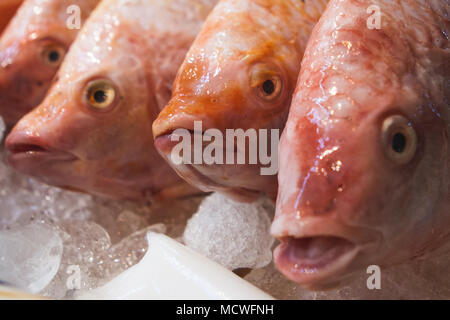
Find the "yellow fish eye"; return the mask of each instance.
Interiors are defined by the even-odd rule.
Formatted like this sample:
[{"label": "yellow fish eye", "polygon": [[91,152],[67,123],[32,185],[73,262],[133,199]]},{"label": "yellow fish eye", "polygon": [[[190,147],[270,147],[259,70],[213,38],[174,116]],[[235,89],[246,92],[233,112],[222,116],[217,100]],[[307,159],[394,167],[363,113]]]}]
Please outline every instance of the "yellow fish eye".
[{"label": "yellow fish eye", "polygon": [[104,110],[108,108],[115,102],[116,98],[116,90],[113,84],[107,80],[95,80],[87,84],[85,95],[85,99],[88,105],[98,110]]},{"label": "yellow fish eye", "polygon": [[281,90],[281,83],[278,77],[271,77],[263,82],[260,86],[260,90],[263,97],[267,99],[271,99],[277,96]]},{"label": "yellow fish eye", "polygon": [[46,45],[43,49],[41,53],[41,56],[45,64],[52,67],[58,67],[62,62],[64,58],[66,53],[66,49],[61,45],[57,44],[49,44],[51,45]]},{"label": "yellow fish eye", "polygon": [[250,83],[251,87],[255,89],[258,96],[264,100],[268,101],[272,101],[278,97],[281,93],[282,89],[282,82],[280,77],[271,70],[265,66],[257,66],[252,73]]},{"label": "yellow fish eye", "polygon": [[402,116],[398,115],[387,117],[383,122],[381,132],[384,151],[387,157],[396,164],[405,164],[411,161],[416,153],[418,145],[418,141],[417,135],[409,120]]}]

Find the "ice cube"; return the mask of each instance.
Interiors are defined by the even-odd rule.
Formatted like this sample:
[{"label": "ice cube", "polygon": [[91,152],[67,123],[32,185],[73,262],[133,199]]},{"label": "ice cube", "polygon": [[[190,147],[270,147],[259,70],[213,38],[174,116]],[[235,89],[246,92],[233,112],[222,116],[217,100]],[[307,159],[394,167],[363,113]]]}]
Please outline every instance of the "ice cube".
[{"label": "ice cube", "polygon": [[97,277],[93,276],[91,270],[95,265],[97,257],[102,254],[109,248],[111,244],[109,236],[105,229],[93,222],[89,221],[72,221],[59,224],[60,232],[64,248],[60,266],[57,274],[51,284],[43,290],[40,294],[46,296],[56,298],[65,298],[68,292],[72,290],[85,289],[89,289],[97,286]]},{"label": "ice cube", "polygon": [[269,232],[273,210],[273,206],[268,204],[268,201],[262,199],[252,204],[235,202],[220,194],[216,193],[204,199],[195,215],[189,221],[183,236],[183,240],[186,245],[231,270],[242,268],[260,268],[269,264],[272,258],[271,248],[274,241]]},{"label": "ice cube", "polygon": [[17,287],[32,293],[37,293],[49,284],[56,274],[59,268],[63,249],[61,239],[56,231],[46,225],[38,223],[28,224],[28,225],[8,230],[0,231],[0,279],[12,284]]}]

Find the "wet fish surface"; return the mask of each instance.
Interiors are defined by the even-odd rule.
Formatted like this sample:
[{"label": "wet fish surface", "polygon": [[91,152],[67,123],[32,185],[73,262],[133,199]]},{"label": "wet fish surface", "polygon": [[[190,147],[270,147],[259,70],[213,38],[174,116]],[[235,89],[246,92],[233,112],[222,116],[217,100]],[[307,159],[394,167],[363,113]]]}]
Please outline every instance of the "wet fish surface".
[{"label": "wet fish surface", "polygon": [[72,46],[58,74],[58,78],[43,103],[19,122],[7,139],[6,146],[10,152],[9,163],[21,172],[37,177],[50,184],[120,199],[166,199],[200,192],[186,183],[165,163],[154,147],[151,124],[171,96],[171,85],[187,51],[195,38],[207,16],[216,4],[216,0],[174,1],[146,0],[105,0],[96,9]]},{"label": "wet fish surface", "polygon": [[432,255],[449,254],[450,234],[450,143],[449,139],[450,119],[450,93],[448,86],[450,78],[449,13],[449,2],[436,0],[356,0],[352,1],[332,0],[313,33],[304,58],[297,89],[294,96],[287,124],[280,143],[280,169],[276,216],[272,228],[272,234],[283,242],[275,251],[275,261],[280,271],[289,278],[310,289],[321,289],[337,285],[348,278],[357,270],[364,270],[371,265],[385,267]]},{"label": "wet fish surface", "polygon": [[[221,162],[211,163],[173,163],[171,154],[178,142],[174,142],[174,132],[178,129],[190,130],[196,138],[210,129],[215,129],[225,136],[227,129],[258,130],[283,129],[300,68],[300,64],[310,33],[324,10],[328,1],[268,0],[222,0],[211,13],[186,58],[175,81],[172,99],[163,110],[154,124],[155,145],[171,166],[187,181],[205,191],[219,191],[239,201],[252,201],[265,194],[274,199],[277,191],[276,170],[275,174],[261,175],[261,168],[268,167],[259,160],[250,163],[248,146],[237,151],[223,143],[224,155],[229,151],[234,157],[239,153],[246,158],[243,164]],[[266,143],[270,154],[275,154],[271,141],[274,136],[269,131],[267,138],[261,137],[259,142],[252,144]],[[205,143],[192,146],[192,152],[195,153],[204,148]],[[202,123],[201,131],[193,127],[197,121]]]}]

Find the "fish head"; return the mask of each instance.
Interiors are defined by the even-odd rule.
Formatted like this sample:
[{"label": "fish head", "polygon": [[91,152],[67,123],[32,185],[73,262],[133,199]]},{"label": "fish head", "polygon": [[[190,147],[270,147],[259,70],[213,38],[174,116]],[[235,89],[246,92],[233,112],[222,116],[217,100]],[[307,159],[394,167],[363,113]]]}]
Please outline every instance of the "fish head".
[{"label": "fish head", "polygon": [[[19,171],[38,178],[49,184],[67,188],[116,198],[135,199],[150,197],[167,187],[174,185],[179,179],[154,149],[151,127],[152,120],[156,118],[157,110],[148,70],[152,70],[144,63],[141,41],[137,39],[133,29],[124,24],[114,26],[113,21],[93,17],[92,23],[84,29],[72,47],[46,98],[38,107],[21,119],[6,140],[6,147],[9,151],[9,163]],[[110,19],[117,19],[115,15],[105,15]],[[99,17],[103,14],[100,9]]]},{"label": "fish head", "polygon": [[45,96],[50,84],[60,65],[63,60],[68,48],[68,44],[64,37],[56,37],[54,33],[52,37],[45,37],[34,39],[29,38],[20,40],[7,44],[0,42],[0,113],[7,125],[12,126],[24,115],[40,103]]},{"label": "fish head", "polygon": [[[289,37],[278,30],[269,29],[260,21],[265,18],[277,25],[279,17],[273,17],[263,8],[256,6],[244,11],[227,11],[225,17],[222,16],[228,4],[237,2],[223,1],[214,9],[187,55],[175,81],[171,100],[162,111],[153,126],[156,147],[161,154],[184,179],[205,191],[217,191],[225,193],[238,200],[245,201],[253,200],[263,192],[274,198],[276,194],[276,175],[264,175],[260,173],[262,165],[259,160],[252,165],[247,161],[243,164],[222,162],[194,164],[185,162],[178,164],[174,163],[171,155],[177,144],[173,139],[178,129],[187,130],[192,134],[192,152],[201,151],[210,143],[193,144],[196,136],[208,136],[208,131],[215,130],[222,135],[223,149],[223,160],[228,153],[233,160],[240,151],[249,157],[249,143],[240,149],[227,146],[227,142],[234,141],[227,134],[227,130],[257,131],[261,129],[282,129],[284,124],[300,66],[301,57],[294,43]],[[257,137],[270,148],[270,131],[266,138]],[[196,122],[201,123],[201,129],[194,128]],[[253,15],[261,17],[253,19]]]},{"label": "fish head", "polygon": [[[73,5],[72,1],[65,0],[63,1],[28,1],[21,7],[0,39],[0,113],[8,126],[12,126],[24,115],[38,105],[42,101],[51,85],[52,80],[57,72],[72,42],[78,33],[78,29],[69,29],[66,23],[70,16],[66,13],[68,6]],[[85,19],[96,4],[97,0],[87,0],[78,2],[82,14],[80,19]]]},{"label": "fish head", "polygon": [[[424,257],[434,252],[450,238],[448,230],[449,214],[449,95],[443,87],[449,70],[445,65],[446,50],[434,47],[431,56],[423,59],[413,54],[399,41],[393,44],[398,35],[396,28],[384,26],[384,31],[371,32],[355,18],[339,31],[333,31],[331,20],[335,13],[323,17],[313,37],[314,45],[308,48],[285,130],[281,139],[279,154],[280,159],[279,188],[276,213],[271,233],[282,242],[273,253],[278,269],[290,279],[309,289],[326,289],[350,280],[356,273],[374,265],[382,268]],[[431,63],[426,71],[420,65],[424,60]],[[362,33],[365,41],[358,41]],[[365,30],[360,33],[353,30]]]}]

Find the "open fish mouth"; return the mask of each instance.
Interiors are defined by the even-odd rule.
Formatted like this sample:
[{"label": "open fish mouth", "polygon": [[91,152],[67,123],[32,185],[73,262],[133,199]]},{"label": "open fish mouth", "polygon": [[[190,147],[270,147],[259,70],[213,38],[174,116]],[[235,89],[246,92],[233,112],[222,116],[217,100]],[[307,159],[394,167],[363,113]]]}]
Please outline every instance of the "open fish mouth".
[{"label": "open fish mouth", "polygon": [[288,278],[300,284],[310,288],[319,287],[323,286],[331,278],[336,279],[336,275],[344,273],[347,268],[357,255],[359,250],[356,244],[342,237],[325,235],[319,235],[297,238],[289,236],[281,239],[281,243],[276,249],[274,253],[275,262],[279,270]]}]

